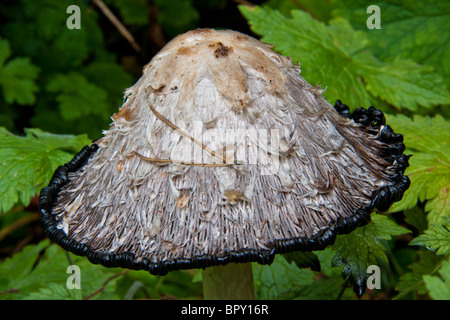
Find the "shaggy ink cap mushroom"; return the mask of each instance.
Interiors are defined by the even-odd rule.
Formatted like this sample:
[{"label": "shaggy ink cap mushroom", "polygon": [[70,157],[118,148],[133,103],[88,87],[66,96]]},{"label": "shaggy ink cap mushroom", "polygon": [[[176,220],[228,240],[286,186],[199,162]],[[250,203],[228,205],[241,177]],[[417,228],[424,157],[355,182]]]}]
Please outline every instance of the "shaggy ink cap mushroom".
[{"label": "shaggy ink cap mushroom", "polygon": [[337,234],[347,233],[368,222],[373,209],[386,210],[394,201],[398,201],[409,186],[409,179],[403,174],[408,164],[408,156],[404,155],[403,138],[386,125],[383,113],[375,108],[359,109],[350,114],[348,107],[339,100],[333,107],[323,98],[321,89],[313,86],[300,76],[300,67],[287,58],[271,50],[271,46],[239,32],[198,29],[178,36],[165,46],[144,68],[142,77],[125,92],[125,100],[119,111],[111,117],[113,122],[100,139],[82,149],[71,162],[59,167],[47,187],[43,188],[40,197],[42,224],[49,238],[65,249],[107,267],[120,267],[147,271],[156,275],[163,275],[172,270],[199,268],[245,262],[271,263],[277,253],[299,250],[320,250],[333,243]]}]

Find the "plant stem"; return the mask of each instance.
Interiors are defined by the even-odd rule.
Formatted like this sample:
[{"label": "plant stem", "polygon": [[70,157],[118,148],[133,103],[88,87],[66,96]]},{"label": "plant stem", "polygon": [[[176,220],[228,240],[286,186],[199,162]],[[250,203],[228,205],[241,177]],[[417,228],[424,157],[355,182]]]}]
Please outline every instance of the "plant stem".
[{"label": "plant stem", "polygon": [[210,267],[204,270],[202,276],[204,296],[205,300],[254,300],[254,288],[252,268],[252,263],[231,263],[225,266],[218,266]]}]

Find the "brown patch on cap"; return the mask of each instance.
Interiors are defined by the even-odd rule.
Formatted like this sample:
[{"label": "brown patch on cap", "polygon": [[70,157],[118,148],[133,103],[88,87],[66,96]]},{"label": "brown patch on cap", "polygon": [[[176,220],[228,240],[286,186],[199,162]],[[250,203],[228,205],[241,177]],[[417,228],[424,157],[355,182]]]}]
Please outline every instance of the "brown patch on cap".
[{"label": "brown patch on cap", "polygon": [[133,119],[133,115],[131,109],[126,107],[122,107],[119,111],[119,112],[114,114],[112,117],[113,120],[118,120],[119,118],[123,118],[127,121],[129,121]]},{"label": "brown patch on cap", "polygon": [[118,171],[122,171],[124,167],[124,161],[122,160],[118,162],[116,166],[116,170]]},{"label": "brown patch on cap", "polygon": [[231,53],[233,52],[233,48],[228,46],[225,46],[222,42],[218,42],[214,44],[210,44],[209,47],[214,48],[215,48],[214,53],[215,57],[218,58],[222,58],[226,57]]},{"label": "brown patch on cap", "polygon": [[154,88],[151,86],[149,86],[146,88],[147,92],[152,93],[158,94],[162,93],[166,86],[165,84],[160,84],[159,87],[155,88]]},{"label": "brown patch on cap", "polygon": [[161,84],[155,91],[159,93],[163,91],[163,89],[167,86],[165,84]]},{"label": "brown patch on cap", "polygon": [[189,56],[194,54],[195,52],[189,47],[180,47],[177,51],[176,55],[182,55]]},{"label": "brown patch on cap", "polygon": [[186,206],[189,201],[191,194],[190,190],[181,190],[181,192],[179,196],[176,200],[176,203],[178,208],[182,208]]},{"label": "brown patch on cap", "polygon": [[237,201],[239,200],[246,201],[250,201],[244,194],[237,190],[229,189],[227,190],[225,190],[224,195],[227,201],[232,203]]}]

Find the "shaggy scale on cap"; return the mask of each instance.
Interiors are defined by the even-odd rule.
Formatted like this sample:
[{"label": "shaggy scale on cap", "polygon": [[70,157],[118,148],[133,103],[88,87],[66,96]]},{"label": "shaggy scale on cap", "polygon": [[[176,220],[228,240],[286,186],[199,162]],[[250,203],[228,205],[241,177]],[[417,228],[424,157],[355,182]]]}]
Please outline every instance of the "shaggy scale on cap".
[{"label": "shaggy scale on cap", "polygon": [[125,101],[102,138],[85,147],[72,161],[58,168],[48,186],[41,191],[40,206],[43,227],[50,238],[65,249],[108,267],[139,269],[162,275],[173,270],[255,261],[265,265],[271,263],[276,253],[298,250],[319,250],[334,242],[336,234],[349,232],[370,220],[370,212],[377,208],[384,211],[395,201],[399,201],[410,183],[404,172],[408,164],[408,156],[403,155],[403,137],[386,125],[383,113],[373,108],[359,109],[350,115],[348,107],[338,100],[333,108],[323,97],[321,89],[311,85],[300,76],[300,67],[292,65],[291,59],[278,54],[268,45],[239,32],[198,29],[176,37],[161,50],[144,69],[141,79],[125,92]]}]

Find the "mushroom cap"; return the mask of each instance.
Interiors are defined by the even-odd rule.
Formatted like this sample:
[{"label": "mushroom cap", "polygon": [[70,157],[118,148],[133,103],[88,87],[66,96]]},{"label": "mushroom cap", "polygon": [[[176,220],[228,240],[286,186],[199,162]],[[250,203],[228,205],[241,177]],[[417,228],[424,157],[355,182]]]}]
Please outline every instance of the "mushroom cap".
[{"label": "mushroom cap", "polygon": [[88,257],[91,262],[106,266],[148,270],[152,274],[165,274],[169,271],[253,261],[263,264],[271,263],[276,253],[298,250],[319,250],[334,242],[336,234],[349,232],[370,220],[370,212],[377,208],[385,211],[392,202],[400,200],[410,183],[404,172],[408,164],[408,156],[403,155],[403,138],[386,125],[383,114],[374,108],[358,109],[350,116],[348,107],[338,101],[334,107],[323,98],[321,89],[313,86],[300,76],[300,67],[293,65],[291,59],[274,52],[269,45],[244,34],[229,30],[198,29],[178,36],[165,46],[144,68],[142,77],[125,92],[125,100],[119,111],[111,117],[113,121],[102,137],[83,149],[72,161],[58,168],[48,186],[41,191],[40,206],[43,227],[51,239],[67,250]]}]

